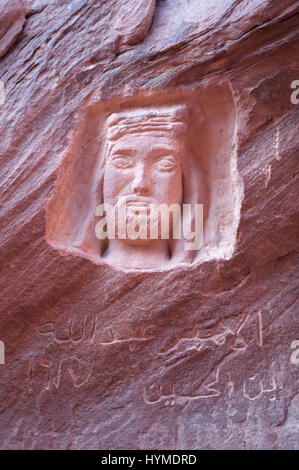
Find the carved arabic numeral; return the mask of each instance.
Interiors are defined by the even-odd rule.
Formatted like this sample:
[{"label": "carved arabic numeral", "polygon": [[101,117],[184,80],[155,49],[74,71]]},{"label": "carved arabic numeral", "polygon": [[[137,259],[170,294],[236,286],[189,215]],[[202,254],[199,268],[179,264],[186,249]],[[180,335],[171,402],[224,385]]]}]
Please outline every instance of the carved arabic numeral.
[{"label": "carved arabic numeral", "polygon": [[53,386],[57,389],[59,389],[60,381],[61,381],[62,371],[62,367],[63,359],[59,360],[58,366],[56,372],[57,373],[52,375],[55,375],[55,379],[53,376],[52,381]]},{"label": "carved arabic numeral", "polygon": [[291,349],[295,349],[295,350],[291,355],[290,360],[291,364],[295,365],[299,364],[299,340],[294,340],[291,344]]},{"label": "carved arabic numeral", "polygon": [[43,357],[40,361],[40,365],[45,368],[47,369],[48,373],[47,385],[44,388],[44,390],[48,390],[50,389],[51,381],[51,365],[47,363],[45,363],[45,359]]},{"label": "carved arabic numeral", "polygon": [[69,367],[68,365],[68,370],[72,379],[73,386],[76,388],[79,388],[85,384],[88,380],[91,374],[92,368],[90,366],[80,378],[77,373],[76,375],[74,371],[72,365],[70,365]]},{"label": "carved arabic numeral", "polygon": [[28,366],[27,377],[28,381],[28,385],[30,392],[32,389],[33,371],[33,359],[32,354],[29,359]]}]

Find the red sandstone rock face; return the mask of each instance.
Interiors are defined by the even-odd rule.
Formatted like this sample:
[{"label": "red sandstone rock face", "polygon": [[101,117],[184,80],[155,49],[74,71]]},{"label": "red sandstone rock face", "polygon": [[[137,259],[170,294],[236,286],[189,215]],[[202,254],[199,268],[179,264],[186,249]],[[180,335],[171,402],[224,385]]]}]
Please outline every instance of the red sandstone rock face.
[{"label": "red sandstone rock face", "polygon": [[24,11],[23,6],[20,0],[2,0],[0,3],[0,57],[5,54],[12,45],[16,40],[22,30],[25,20]]},{"label": "red sandstone rock face", "polygon": [[[2,449],[136,449],[233,449],[298,448],[298,322],[297,318],[298,218],[296,195],[298,188],[298,105],[291,101],[292,82],[299,79],[298,54],[298,7],[295,1],[201,2],[195,0],[157,1],[155,11],[138,9],[135,26],[118,23],[128,3],[120,0],[101,2],[91,0],[46,2],[37,0],[27,6],[27,21],[21,37],[1,60],[0,77],[5,86],[5,102],[1,107],[1,238],[1,307],[0,340],[5,344],[5,364],[0,366],[0,439]],[[176,103],[190,93],[204,116],[198,131],[203,140],[199,158],[205,165],[211,200],[231,204],[214,217],[209,229],[214,246],[209,257],[200,257],[193,263],[162,271],[125,271],[85,255],[94,249],[81,224],[90,207],[90,175],[94,175],[105,112],[124,100],[144,100],[146,95],[159,104],[173,96]],[[226,96],[227,115],[223,131],[234,135],[224,142],[210,138],[220,121],[221,106],[214,106],[220,96]],[[57,246],[68,237],[68,245],[84,239],[84,254]],[[221,175],[221,155],[229,166],[223,187],[213,185]],[[234,222],[237,229],[226,239],[221,230]],[[69,204],[70,196],[76,203],[71,218],[63,203]],[[220,241],[226,242],[226,256],[219,256]],[[57,223],[64,213],[69,228]],[[229,223],[229,208],[233,206],[235,218]],[[238,191],[232,192],[234,176]]]},{"label": "red sandstone rock face", "polygon": [[154,13],[155,12],[156,0],[137,0],[132,3],[125,2],[119,3],[120,10],[117,17],[117,22],[114,29],[120,34],[120,39],[121,43],[130,45],[138,43],[144,39],[151,25]]}]

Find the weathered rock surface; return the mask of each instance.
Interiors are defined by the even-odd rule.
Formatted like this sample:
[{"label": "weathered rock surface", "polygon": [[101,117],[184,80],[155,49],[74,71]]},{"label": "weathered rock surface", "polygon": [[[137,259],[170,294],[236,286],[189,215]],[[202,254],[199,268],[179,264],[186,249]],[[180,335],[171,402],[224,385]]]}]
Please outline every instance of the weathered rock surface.
[{"label": "weathered rock surface", "polygon": [[8,50],[14,43],[21,32],[25,22],[24,9],[22,4],[20,0],[1,0],[0,5],[0,57],[5,54]]},{"label": "weathered rock surface", "polygon": [[120,5],[120,11],[117,18],[115,29],[120,35],[120,43],[130,45],[138,43],[144,39],[151,25],[154,13],[155,12],[156,0],[137,0],[131,4],[127,2]]},{"label": "weathered rock surface", "polygon": [[[39,0],[27,5],[27,20],[21,36],[0,62],[0,80],[4,81],[6,101],[1,107],[0,225],[1,307],[0,339],[5,345],[5,364],[0,366],[0,445],[2,449],[143,449],[262,449],[298,449],[298,253],[298,105],[291,102],[292,82],[299,79],[298,44],[298,2],[267,0],[238,1],[156,0],[155,10],[141,9],[122,26],[119,22],[129,3],[123,0],[59,0],[55,2]],[[69,161],[81,155],[91,164],[84,167],[91,171],[100,136],[91,123],[100,121],[102,111],[119,100],[148,95],[158,100],[165,94],[197,93],[215,100],[218,94],[229,89],[232,97],[229,101],[234,117],[233,150],[241,197],[233,248],[220,257],[215,237],[215,255],[161,272],[134,271],[126,272],[74,252],[67,253],[48,239],[54,217],[50,210],[61,187],[63,201],[65,186],[88,196],[90,190],[88,175],[70,171]],[[209,107],[209,98],[203,98],[203,122],[217,120],[218,108]],[[206,162],[214,159],[216,145],[204,147]],[[85,132],[96,139],[85,153],[83,146]],[[226,201],[227,189],[211,192]],[[232,153],[224,151],[223,159],[232,159]],[[74,225],[82,217],[74,210]]]}]

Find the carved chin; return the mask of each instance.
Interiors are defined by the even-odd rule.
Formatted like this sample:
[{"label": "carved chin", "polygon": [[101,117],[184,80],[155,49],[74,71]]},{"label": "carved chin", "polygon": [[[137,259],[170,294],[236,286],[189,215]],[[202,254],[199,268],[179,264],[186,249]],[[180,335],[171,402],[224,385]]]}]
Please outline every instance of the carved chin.
[{"label": "carved chin", "polygon": [[[153,243],[160,238],[160,225],[161,227],[160,220],[154,219],[156,220],[151,219],[150,214],[142,214],[138,215],[132,214],[127,214],[126,218],[118,224],[118,220],[116,220],[116,239],[128,244],[135,245],[141,245]],[[126,234],[126,238],[123,238],[124,234]]]}]

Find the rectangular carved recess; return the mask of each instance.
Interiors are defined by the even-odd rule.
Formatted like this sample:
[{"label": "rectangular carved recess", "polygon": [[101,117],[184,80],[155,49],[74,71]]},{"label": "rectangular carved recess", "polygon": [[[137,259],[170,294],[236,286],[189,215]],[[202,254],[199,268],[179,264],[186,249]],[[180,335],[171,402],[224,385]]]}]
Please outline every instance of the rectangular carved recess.
[{"label": "rectangular carved recess", "polygon": [[[234,100],[229,83],[225,82],[217,85],[203,86],[141,92],[127,96],[119,96],[109,101],[91,102],[78,115],[77,123],[62,162],[58,170],[56,184],[47,207],[46,241],[63,254],[75,254],[88,259],[97,264],[110,262],[106,255],[108,243],[97,239],[95,235],[95,209],[99,203],[103,201],[103,183],[107,145],[107,120],[111,115],[144,114],[150,109],[165,116],[165,110],[183,107],[186,111],[186,131],[183,137],[184,142],[182,159],[189,168],[189,174],[183,174],[182,188],[184,204],[187,192],[192,200],[204,204],[204,220],[203,243],[200,249],[192,253],[188,260],[177,253],[165,268],[172,268],[180,263],[200,263],[214,259],[228,259],[232,256],[235,245],[243,191],[242,182],[237,172],[236,155],[236,139],[237,123]],[[169,130],[168,139],[172,136]],[[167,125],[164,130],[167,135]],[[196,197],[194,191],[198,192]]]}]

